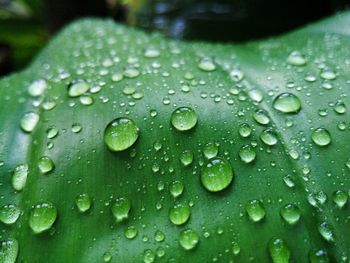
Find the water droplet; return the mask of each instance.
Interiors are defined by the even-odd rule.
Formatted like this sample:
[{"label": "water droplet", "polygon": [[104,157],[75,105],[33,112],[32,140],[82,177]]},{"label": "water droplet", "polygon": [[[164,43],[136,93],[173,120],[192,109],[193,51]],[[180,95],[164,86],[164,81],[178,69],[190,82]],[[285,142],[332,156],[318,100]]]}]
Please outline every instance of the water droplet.
[{"label": "water droplet", "polygon": [[279,95],[278,95],[273,102],[273,107],[277,110],[283,113],[296,113],[300,111],[301,107],[301,102],[299,98],[295,95],[291,93],[283,93]]},{"label": "water droplet", "polygon": [[128,226],[130,227],[127,227],[124,233],[126,238],[129,239],[133,239],[137,236],[138,232],[137,228],[133,226]]},{"label": "water droplet", "polygon": [[337,77],[335,72],[332,70],[328,68],[327,68],[323,70],[322,71],[320,75],[321,77],[322,78],[326,80],[333,80],[337,78],[335,77]]},{"label": "water droplet", "polygon": [[255,200],[250,200],[246,205],[246,210],[249,217],[253,222],[258,222],[262,220],[265,216],[265,210],[262,204],[259,200],[253,199]]},{"label": "water droplet", "polygon": [[328,130],[324,128],[316,128],[312,133],[311,137],[314,143],[319,146],[326,146],[330,144],[331,142],[331,136]]},{"label": "water droplet", "polygon": [[134,78],[138,77],[140,73],[139,70],[133,67],[128,67],[124,72],[124,76],[127,78]]},{"label": "water droplet", "polygon": [[229,186],[233,179],[234,175],[232,168],[229,162],[225,160],[218,157],[209,160],[208,161],[203,168],[201,174],[201,181],[204,187],[209,191],[213,192],[217,192],[223,190]]},{"label": "water droplet", "polygon": [[165,235],[162,231],[158,230],[155,232],[155,237],[154,237],[157,242],[161,242],[165,240]]},{"label": "water droplet", "polygon": [[333,242],[334,240],[333,228],[326,222],[321,222],[318,227],[319,232],[321,235],[326,241]]},{"label": "water droplet", "polygon": [[27,179],[28,173],[28,169],[29,169],[27,164],[21,164],[16,167],[13,173],[12,180],[12,184],[13,188],[17,191],[21,191],[25,187]]},{"label": "water droplet", "polygon": [[13,204],[7,204],[9,205],[5,205],[0,208],[0,221],[5,224],[10,225],[15,223],[18,219],[20,215],[20,211],[21,212],[18,206]]},{"label": "water droplet", "polygon": [[209,72],[214,71],[216,68],[216,66],[212,60],[213,59],[208,58],[205,58],[201,59],[201,60],[198,65],[199,69],[200,69],[204,71]]},{"label": "water droplet", "polygon": [[254,114],[253,117],[256,122],[262,125],[267,125],[270,121],[270,120],[266,112],[265,111],[260,109],[261,110],[257,110]]},{"label": "water droplet", "polygon": [[82,129],[82,128],[81,124],[77,123],[72,124],[72,128],[71,126],[72,132],[76,133],[79,133]]},{"label": "water droplet", "polygon": [[48,87],[48,82],[47,84],[46,80],[40,79],[38,80],[36,80],[33,82],[31,84],[28,88],[28,91],[29,95],[34,96],[32,97],[37,97],[42,95]]},{"label": "water droplet", "polygon": [[184,189],[184,184],[183,186],[182,182],[178,181],[174,181],[171,185],[170,188],[170,192],[173,197],[176,198],[182,194]]},{"label": "water droplet", "polygon": [[105,252],[103,255],[103,261],[106,262],[110,262],[112,258],[112,256],[110,252]]},{"label": "water droplet", "polygon": [[17,240],[12,238],[10,239],[0,241],[0,262],[3,263],[15,263],[18,255],[19,245]]},{"label": "water droplet", "polygon": [[233,242],[232,249],[232,251],[234,255],[238,255],[240,253],[241,249],[238,243],[237,242]]},{"label": "water droplet", "polygon": [[299,220],[301,215],[300,210],[296,205],[292,204],[288,204],[281,208],[280,213],[281,217],[289,224],[291,225],[296,224]]},{"label": "water droplet", "polygon": [[155,260],[156,255],[155,254],[152,250],[148,249],[147,249],[144,251],[143,258],[144,263],[153,263]]},{"label": "water droplet", "polygon": [[57,216],[57,211],[56,207],[52,204],[48,202],[41,202],[43,203],[39,203],[32,207],[29,217],[29,225],[35,234],[38,234],[50,229],[56,220]]},{"label": "water droplet", "polygon": [[122,117],[123,118],[118,118],[109,123],[106,128],[104,134],[104,140],[106,144],[111,151],[122,151],[127,149],[133,145],[136,141],[138,137],[139,130],[135,122],[128,118]]},{"label": "water droplet", "polygon": [[90,105],[94,103],[94,99],[89,95],[81,95],[79,99],[81,104],[84,105]]},{"label": "water droplet", "polygon": [[121,222],[127,219],[128,218],[131,207],[131,203],[129,199],[122,197],[118,198],[117,198],[111,209],[114,217],[115,217],[116,221],[117,222]]},{"label": "water droplet", "polygon": [[240,125],[239,132],[240,136],[244,138],[249,137],[251,135],[252,129],[250,125],[245,123],[244,123]]},{"label": "water droplet", "polygon": [[144,52],[144,56],[148,58],[154,58],[159,56],[160,55],[160,51],[154,47],[150,47],[146,48]]},{"label": "water droplet", "polygon": [[270,256],[273,261],[273,263],[289,263],[290,255],[290,250],[282,239],[276,238],[278,239],[272,239],[269,244],[269,250]]},{"label": "water droplet", "polygon": [[295,50],[290,53],[287,59],[287,63],[294,66],[302,66],[306,64],[307,62],[306,58],[298,51]]},{"label": "water droplet", "polygon": [[189,220],[190,216],[190,208],[188,204],[179,203],[177,204],[176,204],[170,209],[169,214],[169,218],[172,223],[176,225],[181,225],[185,223]]},{"label": "water droplet", "polygon": [[44,156],[39,159],[38,167],[41,172],[41,173],[46,174],[50,172],[54,169],[55,166],[53,160],[46,156]]},{"label": "water droplet", "polygon": [[191,129],[196,125],[197,121],[197,117],[196,113],[192,108],[186,107],[182,107],[178,108],[172,113],[171,118],[171,122],[172,124],[177,130],[182,131],[186,131]]},{"label": "water droplet", "polygon": [[52,139],[56,137],[57,136],[59,132],[57,128],[53,126],[53,127],[48,128],[46,132],[47,133],[47,137],[48,139]]},{"label": "water droplet", "polygon": [[91,208],[91,200],[88,194],[84,193],[83,194],[79,194],[76,198],[75,203],[79,211],[83,213],[87,211]]},{"label": "water droplet", "polygon": [[322,249],[315,249],[311,251],[309,255],[309,259],[310,263],[329,263],[329,259],[327,251],[326,251]]},{"label": "water droplet", "polygon": [[193,161],[193,155],[192,151],[188,150],[184,150],[186,151],[183,151],[180,157],[180,160],[181,162],[185,167],[190,165]]},{"label": "water droplet", "polygon": [[179,238],[179,242],[182,247],[186,250],[190,250],[194,249],[197,245],[199,241],[199,235],[194,230],[190,229],[186,229],[182,231],[181,232]]},{"label": "water droplet", "polygon": [[274,131],[270,128],[267,129],[261,132],[260,137],[261,140],[267,145],[272,146],[276,144],[278,142],[277,137],[277,136]]},{"label": "water droplet", "polygon": [[211,159],[217,156],[219,149],[218,145],[214,143],[207,143],[203,148],[203,152],[204,156],[208,159]]},{"label": "water droplet", "polygon": [[345,106],[344,102],[340,101],[337,101],[334,107],[334,111],[339,114],[344,114],[346,111],[346,104]]},{"label": "water droplet", "polygon": [[336,205],[340,208],[344,207],[346,204],[348,200],[348,195],[345,191],[339,190],[338,190],[333,193],[333,200]]},{"label": "water droplet", "polygon": [[113,73],[111,77],[111,80],[114,82],[118,82],[122,80],[124,76],[123,75],[122,73],[118,72],[114,73]]},{"label": "water droplet", "polygon": [[29,133],[33,131],[37,125],[39,121],[39,117],[40,118],[38,114],[34,112],[29,112],[25,114],[24,114],[20,122],[20,126],[22,130]]},{"label": "water droplet", "polygon": [[90,88],[90,85],[86,82],[82,80],[78,80],[71,83],[68,87],[68,96],[73,97],[78,97],[82,95],[87,92]]},{"label": "water droplet", "polygon": [[244,163],[250,163],[254,161],[256,157],[256,153],[254,149],[251,145],[243,145],[239,152],[239,155],[241,159]]}]

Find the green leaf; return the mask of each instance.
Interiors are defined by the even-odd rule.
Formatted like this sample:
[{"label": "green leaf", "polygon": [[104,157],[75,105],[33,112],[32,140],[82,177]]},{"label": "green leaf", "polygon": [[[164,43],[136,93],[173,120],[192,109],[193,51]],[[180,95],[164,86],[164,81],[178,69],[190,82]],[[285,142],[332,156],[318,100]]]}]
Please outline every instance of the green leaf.
[{"label": "green leaf", "polygon": [[330,262],[348,262],[350,255],[350,239],[348,194],[350,183],[349,109],[350,61],[350,15],[349,11],[279,38],[237,45],[176,42],[107,21],[91,19],[79,21],[69,26],[55,38],[28,69],[0,80],[0,196],[1,216],[1,233],[0,262],[13,262],[14,255],[18,253],[17,262],[212,262],[310,262],[321,262],[322,257],[328,257]]}]

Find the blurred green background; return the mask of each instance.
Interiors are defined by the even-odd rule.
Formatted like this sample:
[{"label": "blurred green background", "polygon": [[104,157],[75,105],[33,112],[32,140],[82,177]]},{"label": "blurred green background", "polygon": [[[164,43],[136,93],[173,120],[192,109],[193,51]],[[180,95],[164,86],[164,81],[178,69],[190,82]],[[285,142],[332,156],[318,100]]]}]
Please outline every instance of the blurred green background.
[{"label": "blurred green background", "polygon": [[344,9],[349,8],[350,0],[229,0],[121,0],[87,0],[0,0],[0,76],[5,75],[25,67],[52,36],[64,25],[77,18],[87,16],[108,17],[116,21],[143,28],[147,30],[157,30],[170,37],[180,39],[199,39],[215,41],[232,41],[237,42],[279,34]]}]

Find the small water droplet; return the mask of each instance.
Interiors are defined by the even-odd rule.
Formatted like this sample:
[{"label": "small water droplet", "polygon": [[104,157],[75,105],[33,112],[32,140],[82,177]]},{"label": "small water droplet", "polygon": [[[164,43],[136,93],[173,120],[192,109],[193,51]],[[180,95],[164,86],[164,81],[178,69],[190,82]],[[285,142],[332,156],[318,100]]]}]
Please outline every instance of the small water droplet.
[{"label": "small water droplet", "polygon": [[[5,224],[10,225],[15,223],[18,219],[20,215],[20,211],[21,212],[18,206],[13,204],[7,204],[9,205],[5,205],[0,208],[0,221]],[[1,260],[1,255],[0,258]]]},{"label": "small water droplet", "polygon": [[208,191],[213,192],[217,192],[223,190],[229,186],[234,178],[234,174],[231,166],[229,162],[219,157],[214,158],[209,160],[208,161],[203,168],[201,174],[201,181],[203,185]]},{"label": "small water droplet", "polygon": [[182,194],[184,189],[184,184],[183,186],[182,182],[178,181],[174,181],[171,185],[170,188],[170,192],[173,197],[176,198]]},{"label": "small water droplet", "polygon": [[193,161],[193,155],[192,151],[188,150],[184,150],[186,151],[183,151],[180,157],[180,160],[181,162],[185,167],[190,165]]},{"label": "small water droplet", "polygon": [[20,125],[21,129],[26,132],[30,133],[34,130],[38,123],[40,118],[38,114],[34,112],[29,112],[25,114],[24,114],[22,118],[21,117]]},{"label": "small water droplet", "polygon": [[208,143],[203,147],[203,152],[204,156],[208,159],[211,159],[217,156],[219,149],[218,145],[214,143],[210,143],[212,142]]},{"label": "small water droplet", "polygon": [[128,226],[125,231],[124,234],[127,239],[133,239],[137,236],[138,232],[137,228],[133,226]]},{"label": "small water droplet", "polygon": [[87,92],[90,88],[90,85],[86,82],[82,80],[76,80],[78,81],[73,81],[68,87],[68,96],[73,97],[78,97],[82,95]]},{"label": "small water droplet", "polygon": [[240,136],[244,138],[249,137],[251,135],[252,129],[250,125],[245,123],[244,123],[240,125],[239,132]]},{"label": "small water droplet", "polygon": [[18,241],[15,239],[12,238],[10,239],[0,241],[0,262],[3,263],[15,263],[18,255],[19,247]]},{"label": "small water droplet", "polygon": [[216,68],[216,66],[212,60],[213,59],[208,58],[204,58],[202,59],[201,59],[198,65],[199,69],[204,70],[202,71],[210,72],[215,70]]},{"label": "small water droplet", "polygon": [[322,249],[315,249],[311,251],[309,255],[309,259],[310,263],[328,263],[330,262],[329,259],[327,251],[326,251]]},{"label": "small water droplet", "polygon": [[262,125],[267,125],[270,121],[270,120],[266,112],[265,111],[260,109],[261,110],[257,110],[254,114],[253,117],[256,122]]},{"label": "small water droplet", "polygon": [[79,133],[82,129],[82,128],[81,124],[77,123],[73,123],[71,128],[72,132],[77,133]]},{"label": "small water droplet", "polygon": [[272,239],[269,244],[269,250],[270,256],[273,262],[274,263],[289,263],[290,255],[291,254],[289,249],[285,243],[282,239],[276,238],[277,239]]},{"label": "small water droplet", "polygon": [[306,58],[298,51],[295,50],[290,53],[287,59],[287,63],[294,66],[304,66],[307,62]]},{"label": "small water droplet", "polygon": [[169,218],[172,223],[176,225],[181,225],[185,223],[189,220],[190,216],[190,208],[188,204],[181,203],[177,203],[170,209],[169,214]]},{"label": "small water droplet", "polygon": [[275,145],[278,142],[277,137],[277,136],[274,131],[270,128],[267,129],[261,132],[260,137],[260,138],[266,145],[271,146]]},{"label": "small water droplet", "polygon": [[125,150],[132,146],[136,141],[138,137],[139,130],[135,122],[128,118],[122,117],[123,118],[118,118],[109,123],[106,128],[104,134],[104,140],[109,149],[116,152]]},{"label": "small water droplet", "polygon": [[146,48],[144,52],[144,56],[148,58],[154,58],[159,57],[160,53],[160,51],[154,47],[150,47]]},{"label": "small water droplet", "polygon": [[158,230],[155,232],[155,236],[154,237],[157,242],[161,242],[165,240],[165,235],[162,231]]},{"label": "small water droplet", "polygon": [[148,249],[147,249],[144,251],[143,258],[144,263],[153,263],[155,260],[156,255],[152,250]]},{"label": "small water droplet", "polygon": [[84,193],[83,194],[79,194],[76,198],[75,203],[78,209],[81,213],[83,213],[87,211],[91,208],[91,199],[88,194]]},{"label": "small water droplet", "polygon": [[339,114],[343,114],[346,113],[346,107],[345,103],[341,101],[337,101],[335,105],[334,106],[334,111]]},{"label": "small water droplet", "polygon": [[20,164],[22,165],[18,165],[14,170],[12,177],[12,184],[13,188],[17,191],[21,191],[25,187],[27,179],[28,173],[29,168],[27,164]]},{"label": "small water droplet", "polygon": [[47,133],[47,137],[48,139],[52,139],[56,137],[57,136],[59,132],[57,128],[53,126],[49,128],[48,128],[46,132]]},{"label": "small water droplet", "polygon": [[346,204],[348,200],[348,194],[346,192],[341,190],[338,190],[333,193],[333,200],[336,205],[340,208],[343,208]]},{"label": "small water droplet", "polygon": [[44,79],[40,79],[38,80],[34,80],[36,81],[32,82],[28,88],[28,91],[29,95],[34,96],[32,97],[37,97],[42,95],[48,87],[48,83]]},{"label": "small water droplet", "polygon": [[289,224],[291,225],[296,224],[299,220],[301,215],[300,210],[296,205],[292,204],[288,204],[281,208],[280,213],[281,217]]},{"label": "small water droplet", "polygon": [[243,145],[239,152],[239,155],[241,159],[244,163],[250,163],[254,161],[256,157],[256,153],[254,149],[251,145]]},{"label": "small water droplet", "polygon": [[46,156],[42,156],[39,160],[38,164],[39,170],[42,172],[40,173],[46,174],[52,171],[54,168],[55,167],[54,162],[50,158]]}]

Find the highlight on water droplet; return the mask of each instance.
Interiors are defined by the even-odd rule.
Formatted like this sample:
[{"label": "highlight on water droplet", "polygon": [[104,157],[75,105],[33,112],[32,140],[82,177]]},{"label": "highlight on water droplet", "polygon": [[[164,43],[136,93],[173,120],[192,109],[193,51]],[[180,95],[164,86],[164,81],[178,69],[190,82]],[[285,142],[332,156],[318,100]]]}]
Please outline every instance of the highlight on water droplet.
[{"label": "highlight on water droplet", "polygon": [[295,95],[291,93],[283,93],[279,95],[278,95],[273,102],[273,107],[278,111],[284,113],[296,113],[300,111],[301,107],[301,102],[299,98]]},{"label": "highlight on water droplet", "polygon": [[234,177],[234,173],[232,168],[229,162],[219,157],[215,157],[215,158],[208,160],[204,166],[201,172],[201,180],[202,184],[208,191],[212,192],[216,192],[221,191],[228,187],[231,183]]},{"label": "highlight on water droplet", "polygon": [[191,129],[196,125],[197,121],[197,117],[196,113],[192,108],[188,107],[182,107],[178,108],[172,113],[171,118],[171,122],[174,127],[175,128],[180,131],[186,131]]},{"label": "highlight on water droplet", "polygon": [[196,231],[195,231],[191,229],[186,229],[182,231],[181,232],[179,238],[179,242],[182,247],[186,250],[190,250],[194,249],[197,245],[199,241],[199,236]]},{"label": "highlight on water droplet", "polygon": [[104,140],[108,148],[112,151],[116,152],[126,150],[134,144],[138,138],[139,134],[139,130],[135,122],[130,119],[125,117],[121,117],[116,119],[109,123],[105,129],[104,134]]},{"label": "highlight on water droplet", "polygon": [[57,210],[55,206],[51,203],[47,202],[42,202],[33,206],[30,212],[29,217],[29,225],[32,230],[35,234],[38,234],[50,229],[56,220],[57,216]]}]

